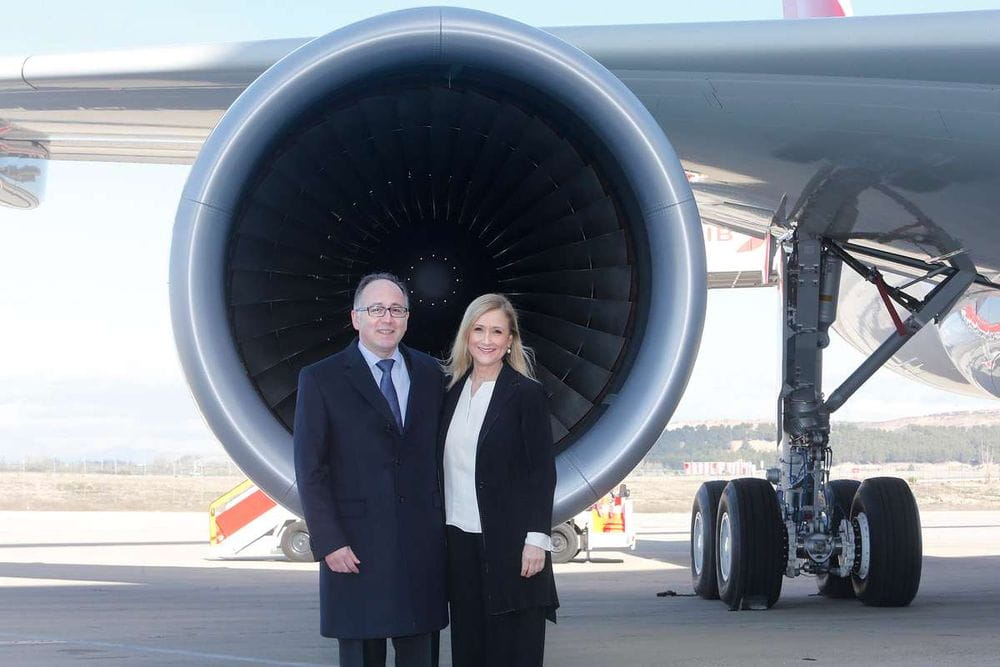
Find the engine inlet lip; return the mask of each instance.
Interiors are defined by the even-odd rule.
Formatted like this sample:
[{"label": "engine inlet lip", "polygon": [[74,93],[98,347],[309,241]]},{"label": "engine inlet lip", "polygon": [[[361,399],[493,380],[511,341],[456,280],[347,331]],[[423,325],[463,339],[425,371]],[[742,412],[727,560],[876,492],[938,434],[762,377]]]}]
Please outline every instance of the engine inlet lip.
[{"label": "engine inlet lip", "polygon": [[554,520],[564,520],[589,503],[634,467],[659,435],[679,401],[693,366],[704,318],[705,296],[704,249],[697,210],[681,166],[658,124],[624,84],[579,50],[540,30],[482,12],[449,8],[427,8],[390,13],[349,26],[309,42],[279,61],[243,92],[208,138],[190,174],[177,212],[171,255],[171,311],[178,352],[192,392],[209,425],[235,461],[268,494],[294,511],[301,510],[294,484],[291,437],[270,412],[251,383],[230,334],[225,301],[225,255],[231,229],[248,181],[290,124],[335,90],[363,77],[422,63],[468,65],[522,80],[575,111],[610,150],[632,188],[650,258],[644,329],[629,374],[601,418],[557,459],[558,475]]}]

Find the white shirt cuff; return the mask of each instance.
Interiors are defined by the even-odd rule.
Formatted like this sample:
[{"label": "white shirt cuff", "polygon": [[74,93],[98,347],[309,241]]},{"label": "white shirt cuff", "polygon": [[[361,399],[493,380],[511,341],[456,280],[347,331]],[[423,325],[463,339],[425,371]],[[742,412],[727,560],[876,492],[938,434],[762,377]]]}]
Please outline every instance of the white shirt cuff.
[{"label": "white shirt cuff", "polygon": [[550,536],[542,533],[534,532],[528,532],[525,540],[525,544],[535,546],[551,553],[552,549],[551,539]]}]

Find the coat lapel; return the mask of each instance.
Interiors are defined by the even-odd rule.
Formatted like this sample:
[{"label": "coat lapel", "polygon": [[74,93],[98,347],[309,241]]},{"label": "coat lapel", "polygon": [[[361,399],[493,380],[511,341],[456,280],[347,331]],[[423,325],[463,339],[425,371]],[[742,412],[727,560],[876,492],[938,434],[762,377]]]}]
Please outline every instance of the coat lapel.
[{"label": "coat lapel", "polygon": [[[456,409],[458,400],[465,382],[469,375],[468,371],[463,377],[448,389],[443,401],[439,433],[437,444],[437,453],[439,466],[443,464],[443,456],[447,434],[453,416]],[[444,474],[439,471],[439,474]]]},{"label": "coat lapel", "polygon": [[481,427],[477,444],[477,451],[481,447],[485,437],[496,421],[505,405],[514,396],[516,387],[518,382],[519,374],[504,363],[499,374]]},{"label": "coat lapel", "polygon": [[468,371],[465,375],[454,384],[447,392],[444,400],[441,424],[445,432],[450,423],[456,409],[459,398],[466,381],[472,371]]},{"label": "coat lapel", "polygon": [[370,369],[358,348],[359,342],[355,341],[348,356],[347,369],[347,374],[351,382],[359,393],[390,423],[394,425],[396,421],[388,404],[375,381]]}]

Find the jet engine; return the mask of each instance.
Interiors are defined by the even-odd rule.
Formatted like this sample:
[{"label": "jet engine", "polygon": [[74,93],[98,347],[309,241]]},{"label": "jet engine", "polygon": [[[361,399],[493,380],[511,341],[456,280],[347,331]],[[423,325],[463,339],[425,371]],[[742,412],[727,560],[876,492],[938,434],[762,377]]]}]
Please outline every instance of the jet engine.
[{"label": "jet engine", "polygon": [[[1000,296],[994,288],[974,285],[936,325],[924,327],[898,352],[886,363],[886,367],[904,376],[947,391],[982,398],[1000,398]],[[837,332],[863,354],[869,355],[895,331],[895,326],[875,288],[856,274],[844,271],[839,298],[840,316],[834,326]],[[891,266],[881,268],[891,283],[899,284],[913,280],[913,273],[903,273]],[[928,282],[909,286],[906,292],[917,298],[924,298],[934,284]]]},{"label": "jet engine", "polygon": [[447,352],[466,304],[483,292],[505,292],[519,309],[525,341],[536,354],[538,377],[547,392],[558,456],[554,520],[561,522],[602,495],[634,467],[658,437],[679,401],[696,358],[705,309],[705,259],[698,213],[685,174],[662,130],[639,101],[618,79],[585,54],[545,32],[486,13],[444,7],[388,13],[317,38],[283,58],[244,91],[210,135],[190,173],[177,213],[171,255],[171,303],[174,332],[184,371],[207,422],[237,464],[268,494],[293,511],[300,511],[294,478],[291,431],[299,369],[344,347],[356,337],[349,319],[355,285],[366,272],[391,271],[408,285],[411,313],[406,343],[439,357]]}]

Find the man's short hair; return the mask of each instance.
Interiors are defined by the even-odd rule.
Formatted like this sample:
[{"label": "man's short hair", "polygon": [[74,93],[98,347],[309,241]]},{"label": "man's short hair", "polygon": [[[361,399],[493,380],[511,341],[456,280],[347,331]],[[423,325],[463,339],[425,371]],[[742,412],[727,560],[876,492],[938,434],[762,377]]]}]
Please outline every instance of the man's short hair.
[{"label": "man's short hair", "polygon": [[359,282],[354,295],[354,308],[358,308],[362,306],[360,301],[363,290],[371,283],[378,280],[386,280],[391,282],[399,288],[404,297],[404,306],[408,306],[408,290],[401,280],[393,274],[386,272],[379,272],[365,275]]}]

